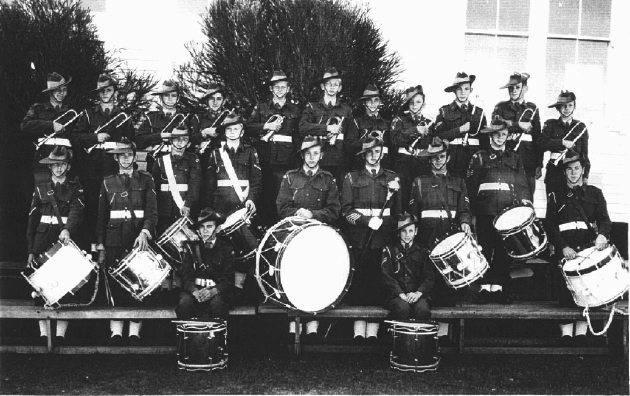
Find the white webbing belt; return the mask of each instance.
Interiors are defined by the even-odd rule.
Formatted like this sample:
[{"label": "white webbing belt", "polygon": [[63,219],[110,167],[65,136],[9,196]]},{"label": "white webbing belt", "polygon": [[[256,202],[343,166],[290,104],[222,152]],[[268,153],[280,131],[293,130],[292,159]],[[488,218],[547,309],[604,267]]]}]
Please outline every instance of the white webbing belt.
[{"label": "white webbing belt", "polygon": [[[371,216],[369,217],[379,216],[380,212],[380,209],[355,209],[356,211],[365,216]],[[390,216],[390,208],[386,208],[383,212],[383,216]]]},{"label": "white webbing belt", "polygon": [[271,141],[276,142],[292,143],[292,138],[291,136],[283,135],[278,135],[274,134],[271,138]]},{"label": "white webbing belt", "polygon": [[[233,185],[231,181],[229,180],[218,180],[217,183],[217,187],[232,187]],[[236,184],[241,187],[245,187],[245,188],[249,187],[249,181],[247,180],[237,180]]]},{"label": "white webbing belt", "polygon": [[[424,218],[448,218],[448,214],[447,211],[443,210],[426,210],[421,212],[421,217]],[[454,211],[450,211],[451,215],[451,217],[455,218],[456,212]]]},{"label": "white webbing belt", "polygon": [[588,228],[587,224],[585,222],[581,221],[574,221],[572,222],[564,223],[560,225],[559,224],[559,229],[561,232],[571,230],[583,229],[587,230]]},{"label": "white webbing belt", "polygon": [[562,153],[552,152],[550,154],[550,158],[551,160],[555,160],[559,158],[561,154]]},{"label": "white webbing belt", "polygon": [[[131,213],[127,210],[115,210],[110,212],[110,219],[126,219],[131,218]],[[144,218],[144,210],[136,210],[134,211],[136,219],[137,218]]]},{"label": "white webbing belt", "polygon": [[116,142],[103,142],[96,145],[95,145],[93,149],[103,149],[107,150],[114,149],[116,148],[118,143]]},{"label": "white webbing belt", "polygon": [[[249,193],[249,181],[248,181],[244,192],[241,187],[242,186],[241,182],[238,178],[228,154],[227,155],[225,145],[218,150],[229,178],[230,185],[232,186],[239,199],[242,203],[246,200]],[[217,187],[223,187],[220,182]],[[218,181],[221,182],[221,180]]]},{"label": "white webbing belt", "polygon": [[[188,191],[188,185],[186,184],[176,184],[176,189],[181,192],[184,191]],[[162,192],[171,191],[170,185],[168,184],[161,184],[160,189]]]},{"label": "white webbing belt", "polygon": [[488,190],[509,191],[510,191],[510,185],[505,183],[482,183],[479,187],[479,191]]},{"label": "white webbing belt", "polygon": [[167,177],[168,183],[169,188],[174,201],[180,210],[184,207],[184,202],[179,191],[183,190],[178,189],[178,185],[176,182],[172,166],[171,155],[166,155],[161,157],[164,165],[164,169]]},{"label": "white webbing belt", "polygon": [[195,285],[203,287],[211,287],[216,286],[216,284],[212,279],[208,279],[196,278],[195,281]]},{"label": "white webbing belt", "polygon": [[[58,220],[56,216],[50,215],[42,215],[40,221],[40,223],[51,224],[58,224]],[[62,220],[64,224],[67,223],[68,217],[61,217]]]}]

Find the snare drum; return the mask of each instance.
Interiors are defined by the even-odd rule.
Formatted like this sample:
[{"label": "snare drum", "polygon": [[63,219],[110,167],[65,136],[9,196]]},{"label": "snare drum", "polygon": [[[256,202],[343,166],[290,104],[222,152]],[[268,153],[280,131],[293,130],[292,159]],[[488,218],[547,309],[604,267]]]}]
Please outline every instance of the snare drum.
[{"label": "snare drum", "polygon": [[161,255],[156,254],[154,250],[147,246],[147,249],[142,251],[135,247],[123,260],[119,261],[117,267],[109,267],[109,274],[126,290],[137,300],[141,301],[157,288],[168,275],[171,269],[170,265],[163,259]]},{"label": "snare drum", "polygon": [[437,335],[438,325],[435,321],[419,322],[411,322],[389,321],[392,325],[391,330],[393,339],[390,357],[390,367],[402,371],[424,372],[437,370],[441,359]]},{"label": "snare drum", "polygon": [[439,272],[444,277],[446,284],[453,288],[457,289],[471,284],[485,274],[489,267],[488,263],[476,241],[469,235],[463,232],[459,232],[448,236],[441,241],[434,247],[429,256]]},{"label": "snare drum", "polygon": [[576,305],[583,307],[595,307],[604,305],[612,302],[628,291],[630,280],[630,274],[627,267],[615,246],[611,245],[599,252],[594,246],[578,252],[577,257],[572,260],[563,260],[562,271],[568,287],[572,294]]},{"label": "snare drum", "polygon": [[225,222],[219,228],[218,235],[229,239],[234,248],[235,260],[236,265],[247,262],[249,260],[253,260],[263,233],[262,227],[257,223],[256,218],[247,208],[240,208],[228,215]]},{"label": "snare drum", "polygon": [[506,250],[509,256],[518,260],[524,260],[532,258],[539,254],[546,248],[548,240],[541,223],[536,217],[535,211],[532,207],[523,205],[515,205],[505,209],[495,217],[493,224],[498,233],[502,236]]},{"label": "snare drum", "polygon": [[256,279],[265,297],[283,306],[309,313],[319,313],[334,307],[348,291],[354,270],[346,242],[338,230],[319,221],[297,217],[287,217],[268,230],[256,252]]},{"label": "snare drum", "polygon": [[177,335],[178,341],[177,346],[178,368],[187,371],[209,371],[226,368],[228,360],[227,341],[227,325],[225,321],[220,319],[211,319],[203,321],[174,321],[177,325]]},{"label": "snare drum", "polygon": [[41,255],[36,258],[30,269],[22,273],[27,281],[44,300],[46,306],[51,306],[58,303],[67,293],[74,294],[97,272],[97,265],[85,253],[80,250],[71,239],[67,245],[57,242],[53,244],[51,248]]},{"label": "snare drum", "polygon": [[191,242],[199,240],[199,235],[188,227],[193,223],[188,217],[185,216],[180,218],[168,228],[165,231],[156,242],[157,247],[172,265],[179,267],[183,264],[184,254],[187,249],[190,253],[190,248],[187,242]]}]

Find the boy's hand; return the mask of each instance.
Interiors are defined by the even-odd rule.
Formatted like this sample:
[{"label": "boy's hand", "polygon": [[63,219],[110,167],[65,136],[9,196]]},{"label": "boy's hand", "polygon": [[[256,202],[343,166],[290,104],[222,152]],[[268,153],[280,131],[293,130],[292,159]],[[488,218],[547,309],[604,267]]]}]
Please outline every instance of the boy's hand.
[{"label": "boy's hand", "polygon": [[110,135],[107,133],[102,133],[102,132],[97,134],[97,139],[99,143],[102,143],[110,139]]},{"label": "boy's hand", "polygon": [[470,122],[468,122],[459,127],[460,132],[463,133],[469,132],[470,128]]},{"label": "boy's hand", "polygon": [[65,127],[61,124],[57,122],[53,122],[53,126],[54,132],[59,132],[63,130],[64,128]]},{"label": "boy's hand", "polygon": [[61,231],[58,239],[62,244],[67,245],[70,239],[70,235],[68,230],[66,229],[65,229]]}]

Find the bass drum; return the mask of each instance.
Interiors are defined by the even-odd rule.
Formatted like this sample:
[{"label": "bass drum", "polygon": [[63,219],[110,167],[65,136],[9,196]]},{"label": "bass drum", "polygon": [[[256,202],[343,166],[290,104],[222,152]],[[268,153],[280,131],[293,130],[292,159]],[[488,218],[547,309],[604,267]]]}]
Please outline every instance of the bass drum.
[{"label": "bass drum", "polygon": [[268,230],[256,252],[256,279],[265,297],[285,307],[313,314],[320,313],[335,307],[346,294],[350,286],[354,270],[350,253],[343,237],[338,230],[319,221],[297,217],[290,217],[282,220]]}]

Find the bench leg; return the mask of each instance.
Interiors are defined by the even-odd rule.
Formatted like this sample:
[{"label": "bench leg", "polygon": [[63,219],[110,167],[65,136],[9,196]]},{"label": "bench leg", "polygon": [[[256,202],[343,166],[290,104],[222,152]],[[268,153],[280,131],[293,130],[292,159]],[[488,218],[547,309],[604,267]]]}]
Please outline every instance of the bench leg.
[{"label": "bench leg", "polygon": [[295,317],[296,329],[295,333],[294,348],[294,354],[296,355],[300,355],[301,351],[301,343],[300,345],[301,339],[300,334],[301,326],[300,317]]},{"label": "bench leg", "polygon": [[624,352],[623,352],[627,360],[629,351],[628,348],[628,341],[629,321],[627,320],[622,320],[623,325],[622,338],[622,345]]},{"label": "bench leg", "polygon": [[465,323],[464,319],[460,319],[459,322],[459,334],[457,348],[458,353],[463,353],[464,349],[464,343],[465,327]]},{"label": "bench leg", "polygon": [[46,320],[47,334],[48,332],[47,339],[47,348],[49,353],[53,353],[53,321],[49,319]]}]

